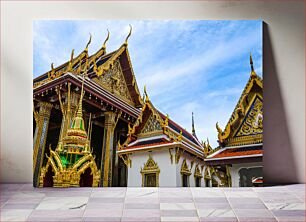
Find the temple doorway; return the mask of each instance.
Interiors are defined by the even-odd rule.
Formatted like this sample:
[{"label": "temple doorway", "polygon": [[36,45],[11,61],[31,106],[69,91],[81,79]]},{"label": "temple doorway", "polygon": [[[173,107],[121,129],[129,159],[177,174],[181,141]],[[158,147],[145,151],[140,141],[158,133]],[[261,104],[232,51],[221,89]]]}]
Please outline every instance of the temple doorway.
[{"label": "temple doorway", "polygon": [[53,181],[54,171],[53,173],[52,168],[53,167],[49,166],[44,178],[43,183],[43,187],[53,187],[54,182]]},{"label": "temple doorway", "polygon": [[87,168],[84,172],[85,173],[81,174],[80,179],[80,184],[79,182],[80,187],[92,187],[93,180],[93,176],[92,173],[91,168]]},{"label": "temple doorway", "polygon": [[156,187],[157,183],[156,182],[156,173],[152,173],[150,174],[145,174],[145,187]]},{"label": "temple doorway", "polygon": [[197,187],[201,187],[201,177],[195,177],[195,186]]},{"label": "temple doorway", "polygon": [[182,186],[185,187],[189,187],[189,176],[190,175],[184,174],[182,176]]}]

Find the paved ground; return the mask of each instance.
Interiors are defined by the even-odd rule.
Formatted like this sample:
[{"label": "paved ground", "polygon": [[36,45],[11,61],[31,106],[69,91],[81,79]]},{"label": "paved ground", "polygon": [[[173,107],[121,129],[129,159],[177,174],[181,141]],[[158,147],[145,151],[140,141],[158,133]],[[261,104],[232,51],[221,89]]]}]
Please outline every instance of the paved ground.
[{"label": "paved ground", "polygon": [[264,221],[268,222],[277,221],[285,221],[289,222],[300,221],[305,221],[305,185],[295,185],[259,188],[78,188],[58,189],[52,188],[34,189],[31,184],[1,184],[1,221],[232,221]]}]

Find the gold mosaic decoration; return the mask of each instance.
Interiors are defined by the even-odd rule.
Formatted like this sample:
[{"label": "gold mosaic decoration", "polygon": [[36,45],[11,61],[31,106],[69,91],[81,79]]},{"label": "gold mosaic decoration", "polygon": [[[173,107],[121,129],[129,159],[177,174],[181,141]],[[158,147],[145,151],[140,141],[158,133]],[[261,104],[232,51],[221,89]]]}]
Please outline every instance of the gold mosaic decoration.
[{"label": "gold mosaic decoration", "polygon": [[249,112],[249,113],[245,120],[240,129],[236,135],[239,136],[245,136],[257,134],[261,134],[263,131],[263,126],[262,121],[263,123],[263,116],[262,111],[263,105],[262,100],[261,102],[259,98],[255,98],[255,100],[251,108],[252,108]]},{"label": "gold mosaic decoration", "polygon": [[[76,187],[80,186],[81,175],[88,169],[91,168],[91,174],[93,179],[92,184],[93,187],[97,187],[100,179],[100,171],[97,167],[95,161],[95,157],[93,157],[90,147],[90,127],[88,127],[88,133],[85,129],[85,123],[83,117],[82,103],[84,92],[84,78],[83,76],[82,88],[77,111],[71,122],[70,123],[71,109],[71,102],[70,85],[68,85],[68,91],[67,110],[61,103],[61,107],[63,114],[63,121],[69,121],[65,124],[62,124],[61,132],[64,132],[59,140],[57,147],[55,151],[51,150],[51,146],[49,147],[50,153],[50,157],[47,156],[47,164],[43,167],[41,169],[39,180],[39,186],[43,187],[46,174],[50,167],[54,174],[53,178],[53,187]],[[63,131],[65,125],[69,126],[68,131]],[[60,92],[59,93],[59,99],[61,99]]]},{"label": "gold mosaic decoration", "polygon": [[110,69],[106,70],[103,75],[100,76],[94,79],[93,80],[104,88],[108,89],[110,92],[115,94],[119,96],[123,99],[130,104],[133,104],[133,102],[126,84],[119,60],[120,59],[116,59]]},{"label": "gold mosaic decoration", "polygon": [[151,132],[157,131],[161,131],[162,129],[160,123],[154,118],[153,114],[151,114],[142,130],[141,129],[141,134],[145,134]]}]

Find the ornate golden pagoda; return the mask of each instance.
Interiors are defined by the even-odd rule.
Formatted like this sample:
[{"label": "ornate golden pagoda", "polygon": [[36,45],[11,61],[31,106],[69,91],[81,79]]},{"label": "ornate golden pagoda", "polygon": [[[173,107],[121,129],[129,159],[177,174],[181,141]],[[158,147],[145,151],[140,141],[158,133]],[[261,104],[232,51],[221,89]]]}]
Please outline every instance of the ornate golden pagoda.
[{"label": "ornate golden pagoda", "polygon": [[[59,142],[55,151],[50,150],[50,157],[47,156],[47,163],[41,170],[39,182],[40,188],[50,181],[53,181],[53,187],[67,187],[90,186],[98,187],[100,177],[100,172],[96,166],[95,159],[90,149],[90,122],[88,127],[89,133],[86,132],[85,128],[85,124],[82,113],[82,107],[84,78],[83,81],[82,88],[77,111],[71,122],[69,120],[70,112],[70,89],[68,92],[68,107],[64,119],[68,121],[66,124],[70,126]],[[53,180],[49,177],[52,176]]]}]

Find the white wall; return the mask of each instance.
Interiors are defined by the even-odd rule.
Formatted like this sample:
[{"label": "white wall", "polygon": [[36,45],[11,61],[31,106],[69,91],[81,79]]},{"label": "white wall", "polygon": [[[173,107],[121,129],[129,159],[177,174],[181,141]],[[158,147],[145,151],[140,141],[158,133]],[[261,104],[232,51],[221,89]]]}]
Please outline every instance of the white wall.
[{"label": "white wall", "polygon": [[247,168],[262,167],[262,163],[258,163],[257,162],[253,163],[247,163],[237,164],[233,164],[231,168],[230,166],[231,179],[232,183],[232,187],[239,187],[239,170],[242,168]]},{"label": "white wall", "polygon": [[149,153],[153,159],[158,165],[160,170],[159,179],[159,186],[162,187],[175,187],[176,185],[176,173],[175,175],[176,170],[175,163],[171,164],[170,155],[168,149],[164,149],[166,150],[158,150],[150,152],[150,154],[148,151],[144,152],[138,152],[131,155],[130,157],[132,161],[132,168],[128,167],[128,186],[131,187],[141,187],[142,185],[142,176],[140,172],[142,167],[143,168],[149,157]]},{"label": "white wall", "polygon": [[157,19],[262,19],[267,25],[264,34],[264,94],[265,102],[264,139],[265,143],[264,162],[264,173],[265,181],[271,183],[280,183],[305,182],[305,25],[305,12],[304,1],[287,1],[178,1],[145,1],[121,2],[99,1],[94,2],[82,1],[49,1],[45,2],[39,1],[1,1],[1,182],[32,182],[32,69],[32,19]]},{"label": "white wall", "polygon": [[[179,161],[177,165],[176,163],[176,186],[178,187],[182,187],[182,176],[180,172],[182,167],[183,161],[186,159],[187,164],[190,170],[191,170],[191,174],[189,177],[189,183],[190,187],[195,187],[195,176],[194,178],[195,168],[198,163],[202,175],[203,176],[201,180],[201,187],[204,187],[204,169],[203,172],[201,166],[204,165],[204,161],[200,161],[199,159],[193,160],[195,158],[188,154],[189,153],[184,152],[181,156]],[[194,160],[194,164],[193,165],[191,169],[191,162]]]},{"label": "white wall", "polygon": [[[168,149],[158,150],[133,153],[130,157],[132,161],[132,167],[128,167],[128,187],[142,187],[142,176],[140,172],[149,158],[149,155],[151,155],[153,159],[158,165],[160,170],[159,179],[159,187],[182,187],[182,176],[180,172],[184,160],[185,158],[189,168],[191,170],[191,174],[189,177],[189,183],[190,187],[195,187],[195,177],[194,179],[195,168],[197,164],[202,165],[205,163],[199,160],[195,160],[192,169],[191,166],[191,161],[194,159],[189,154],[185,153],[182,154],[178,163],[176,165],[174,155],[173,158],[173,162],[171,165],[170,155]],[[202,177],[201,182],[201,186],[205,187],[204,186],[204,181]],[[203,173],[200,166],[201,174],[203,175]]]}]

